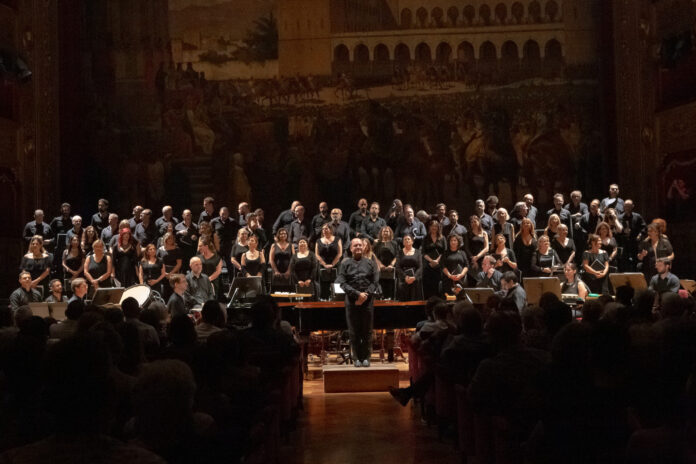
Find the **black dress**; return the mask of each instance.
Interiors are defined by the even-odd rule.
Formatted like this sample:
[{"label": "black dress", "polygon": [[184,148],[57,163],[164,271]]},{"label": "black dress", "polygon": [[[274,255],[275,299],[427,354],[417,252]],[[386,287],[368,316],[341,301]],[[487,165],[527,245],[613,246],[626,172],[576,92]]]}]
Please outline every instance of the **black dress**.
[{"label": "black dress", "polygon": [[537,243],[536,239],[532,239],[532,242],[528,245],[523,242],[521,235],[518,235],[515,240],[513,245],[513,249],[517,258],[518,269],[522,272],[523,276],[531,276],[531,267],[532,259],[537,247]]},{"label": "black dress", "polygon": [[120,286],[126,288],[136,284],[137,282],[136,268],[137,262],[137,255],[135,247],[131,246],[127,250],[123,250],[119,245],[112,251],[113,261],[116,279],[120,282]]},{"label": "black dress", "polygon": [[468,244],[469,258],[472,258],[480,253],[485,247],[485,232],[481,235],[476,235],[470,234],[467,236],[468,240]]},{"label": "black dress", "polygon": [[[303,292],[307,291],[312,292],[315,297],[319,293],[317,274],[318,270],[317,261],[313,253],[309,252],[307,256],[301,257],[296,253],[292,255],[290,262],[290,270],[292,285],[295,286],[297,291]],[[301,288],[297,287],[300,281],[305,281],[307,280],[311,280],[311,286],[308,288],[303,287]]]},{"label": "black dress", "polygon": [[[469,268],[469,262],[465,252],[461,250],[454,251],[448,250],[444,255],[442,259],[442,266],[451,274],[460,274],[464,268]],[[453,294],[453,286],[458,283],[463,287],[465,286],[466,275],[461,278],[458,282],[453,281],[443,273],[442,278],[442,290],[446,293]]]},{"label": "black dress", "polygon": [[[89,273],[93,279],[98,279],[107,273],[108,267],[108,259],[107,255],[104,255],[101,260],[102,261],[97,262],[93,254],[89,259],[90,261],[87,269]],[[111,287],[111,279],[107,278],[106,280],[99,282],[99,288],[106,288]]]},{"label": "black dress", "polygon": [[388,242],[384,242],[380,241],[375,243],[373,250],[373,252],[384,266],[389,266],[399,254],[400,250],[396,241],[393,240]]},{"label": "black dress", "polygon": [[[605,250],[609,258],[617,247],[617,242],[612,236],[606,244],[601,241],[600,249]],[[617,260],[612,260],[611,262],[610,260],[610,265],[615,265],[616,261]]]},{"label": "black dress", "polygon": [[[32,280],[37,279],[47,269],[51,269],[53,261],[53,256],[50,252],[39,258],[23,256],[20,265],[20,271],[30,272]],[[50,276],[50,272],[40,283],[44,287],[47,283]]]},{"label": "black dress", "polygon": [[511,248],[514,242],[514,227],[512,223],[508,222],[502,225],[499,223],[495,223],[493,228],[494,234],[492,235],[504,234],[506,241],[506,247]]},{"label": "black dress", "polygon": [[[273,243],[272,247],[273,249],[273,263],[280,274],[285,274],[289,269],[292,256],[292,244],[287,243],[285,249],[282,249],[277,243]],[[292,289],[292,285],[290,279],[283,276],[275,276],[274,274],[272,285],[274,291],[287,291]]]},{"label": "black dress", "polygon": [[245,257],[245,266],[243,267],[244,275],[247,276],[256,276],[261,273],[262,278],[264,274],[263,271],[265,268],[265,263],[261,263],[261,253],[259,250],[259,254],[256,259],[250,259],[247,254]]},{"label": "black dress", "polygon": [[[80,277],[82,275],[83,267],[83,256],[79,255],[75,256],[68,254],[68,250],[63,251],[63,261],[67,267],[73,271],[80,271],[76,277]],[[69,279],[73,279],[72,274],[66,274],[65,277]]]},{"label": "black dress", "polygon": [[[216,271],[217,267],[221,260],[221,257],[216,253],[207,259],[201,254],[197,255],[200,259],[202,264],[202,273],[209,277],[213,275]],[[221,284],[221,273],[215,280],[211,281],[215,294],[216,298],[220,298],[221,294],[220,292]]]},{"label": "black dress", "polygon": [[[149,261],[141,261],[140,264],[142,270],[143,278],[143,284],[148,285],[148,280],[155,280],[159,278],[161,274],[163,261],[157,257],[154,263],[150,263]],[[159,293],[161,293],[162,281],[150,287]]]},{"label": "black dress", "polygon": [[654,249],[650,238],[643,240],[639,245],[639,252],[647,251],[647,255],[642,260],[642,262],[639,266],[646,278],[646,282],[650,282],[652,276],[656,274],[655,263],[657,259],[669,257],[673,253],[673,249],[669,240],[665,237],[660,237]]},{"label": "black dress", "polygon": [[[422,300],[423,296],[422,285],[422,258],[419,250],[415,249],[413,255],[407,255],[401,252],[397,260],[395,268],[398,280],[397,285],[397,289],[398,299],[402,301],[413,301]],[[405,279],[406,276],[414,277],[417,279],[411,284],[406,284]]]},{"label": "black dress", "polygon": [[[178,247],[168,250],[163,246],[157,249],[157,258],[159,258],[165,266],[165,271],[170,274],[176,266],[178,260],[182,260],[182,265],[179,271],[180,273],[184,267],[184,263],[183,250]],[[160,283],[161,287],[161,291],[159,290],[164,300],[167,301],[173,292],[168,278],[164,278]]]},{"label": "black dress", "polygon": [[576,251],[574,240],[569,237],[566,245],[564,245],[555,239],[551,241],[551,248],[556,251],[558,257],[563,264],[567,263],[572,253]]},{"label": "black dress", "polygon": [[328,244],[325,243],[320,239],[316,242],[318,254],[321,258],[326,264],[331,265],[338,254],[339,250],[338,245],[338,238],[334,238],[334,240]]},{"label": "black dress", "polygon": [[[514,263],[517,263],[516,254],[512,249],[506,248],[506,253],[509,260]],[[506,263],[503,263],[502,266],[496,268],[499,272],[503,273],[510,271],[516,271]],[[504,258],[504,254],[495,252],[491,254],[496,261],[500,261]]]},{"label": "black dress", "polygon": [[[560,265],[561,262],[556,252],[553,248],[549,247],[546,254],[542,254],[538,251],[535,252],[532,259],[531,270],[534,276],[541,277],[551,277],[553,274],[553,268]],[[541,270],[545,268],[552,268],[552,273],[546,273]]]},{"label": "black dress", "polygon": [[[231,250],[231,257],[234,258],[241,266],[241,258],[243,254],[247,252],[249,248],[248,247],[247,245],[242,245],[237,242],[235,242]],[[237,270],[235,267],[235,275],[237,274]]]},{"label": "black dress", "polygon": [[[603,278],[598,278],[586,272],[584,280],[591,293],[599,294],[608,292],[607,279],[608,281],[606,274]],[[597,268],[594,270],[603,271],[605,265],[609,260],[609,255],[601,249],[600,252],[596,254],[586,250],[583,254],[583,262],[586,261],[589,266],[594,268],[593,264],[597,261]]]},{"label": "black dress", "polygon": [[436,259],[442,256],[446,250],[446,242],[444,237],[440,237],[433,241],[431,236],[427,235],[423,240],[421,248],[421,252],[423,257],[423,271],[422,280],[424,299],[426,299],[439,294],[439,285],[441,281],[442,271],[442,263],[440,262],[436,267],[432,267],[425,257],[428,256],[432,259]]}]

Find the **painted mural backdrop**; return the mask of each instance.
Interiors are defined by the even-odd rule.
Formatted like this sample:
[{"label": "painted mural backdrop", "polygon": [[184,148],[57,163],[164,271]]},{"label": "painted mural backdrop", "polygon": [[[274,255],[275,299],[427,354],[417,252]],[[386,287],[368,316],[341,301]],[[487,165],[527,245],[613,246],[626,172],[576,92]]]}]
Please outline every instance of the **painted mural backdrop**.
[{"label": "painted mural backdrop", "polygon": [[[603,165],[603,147],[597,71],[593,2],[566,0],[562,11],[556,1],[485,2],[476,9],[465,1],[373,1],[353,2],[285,0],[169,0],[169,55],[142,84],[153,91],[150,107],[99,108],[102,133],[118,128],[119,137],[111,136],[122,155],[118,164],[130,175],[117,183],[127,206],[144,197],[153,206],[167,199],[181,207],[212,193],[230,204],[245,199],[274,211],[299,198],[311,205],[323,199],[348,209],[357,194],[386,202],[400,196],[424,208],[445,197],[455,204],[496,192],[508,203],[523,190],[535,192],[543,201],[551,192],[579,187],[599,190],[597,173]],[[138,123],[133,120],[138,111],[149,115]],[[99,181],[112,186],[117,181],[106,178]]]}]

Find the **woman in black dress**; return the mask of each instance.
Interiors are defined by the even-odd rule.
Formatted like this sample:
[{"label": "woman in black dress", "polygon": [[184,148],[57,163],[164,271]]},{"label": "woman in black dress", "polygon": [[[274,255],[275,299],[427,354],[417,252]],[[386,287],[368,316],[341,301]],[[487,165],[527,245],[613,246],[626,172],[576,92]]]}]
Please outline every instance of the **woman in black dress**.
[{"label": "woman in black dress", "polygon": [[343,252],[342,245],[342,241],[334,235],[334,230],[332,225],[328,223],[322,226],[320,239],[315,243],[315,255],[320,267],[319,279],[320,281],[320,299],[328,299],[330,296],[330,285],[335,280],[337,266],[341,259]]},{"label": "woman in black dress", "polygon": [[286,229],[281,227],[276,233],[275,238],[275,242],[271,247],[269,255],[269,261],[273,272],[272,291],[288,291],[292,290],[292,286],[290,276],[290,270],[289,266],[294,250],[292,246],[288,241],[288,233]]},{"label": "woman in black dress", "polygon": [[494,248],[491,254],[494,258],[496,260],[495,267],[499,272],[504,273],[508,271],[517,271],[518,266],[517,263],[516,256],[513,250],[507,247],[507,238],[502,234],[495,235]]},{"label": "woman in black dress", "polygon": [[551,240],[551,246],[556,252],[563,265],[567,264],[574,261],[576,253],[576,248],[573,239],[568,238],[568,227],[564,224],[560,224],[557,230],[557,234],[555,238]]},{"label": "woman in black dress", "polygon": [[95,228],[90,225],[84,229],[82,236],[81,243],[81,247],[83,251],[86,256],[92,253],[93,243],[98,239],[97,232]]},{"label": "woman in black dress", "polygon": [[422,258],[420,252],[413,247],[414,240],[410,235],[406,235],[402,238],[403,248],[397,260],[395,269],[397,276],[397,292],[399,301],[417,301],[423,299],[422,285],[421,281],[422,271]]},{"label": "woman in black dress", "polygon": [[114,274],[119,286],[127,288],[138,283],[137,272],[138,256],[141,254],[139,245],[132,236],[130,230],[125,228],[120,231],[117,245],[113,251],[112,249]]},{"label": "woman in black dress", "polygon": [[161,260],[165,267],[165,274],[164,278],[161,282],[162,294],[163,300],[167,302],[173,291],[169,282],[169,276],[180,273],[183,266],[183,251],[179,247],[174,233],[166,232],[162,238],[162,244],[157,251],[157,257]]},{"label": "woman in black dress", "polygon": [[245,227],[240,228],[237,234],[237,238],[231,250],[231,255],[230,260],[234,268],[234,274],[231,274],[231,277],[238,274],[242,272],[242,266],[241,262],[242,256],[245,253],[249,250],[248,243],[250,235],[249,230]]},{"label": "woman in black dress", "polygon": [[478,272],[480,267],[479,265],[480,259],[488,253],[489,249],[489,242],[488,235],[481,226],[480,218],[476,215],[470,216],[470,227],[467,236],[467,244],[470,266],[470,270],[474,275]]},{"label": "woman in black dress", "polygon": [[85,277],[95,291],[100,288],[107,288],[111,287],[111,277],[113,272],[112,261],[112,257],[105,254],[105,246],[101,240],[97,240],[92,244],[93,254],[87,257],[84,264],[84,273]]},{"label": "woman in black dress", "polygon": [[531,269],[533,274],[538,277],[551,277],[554,273],[563,264],[554,249],[550,247],[550,241],[548,235],[542,235],[538,240],[538,247],[532,258]]},{"label": "woman in black dress", "polygon": [[221,281],[220,277],[222,272],[222,267],[223,263],[222,259],[215,250],[213,241],[209,238],[205,238],[201,237],[199,244],[199,253],[197,256],[201,259],[202,267],[202,273],[207,275],[213,287],[215,294],[218,299],[222,299],[221,288]]},{"label": "woman in black dress", "polygon": [[550,215],[547,222],[547,226],[544,231],[544,236],[545,234],[552,242],[558,233],[558,228],[561,224],[559,215],[554,213]]},{"label": "woman in black dress", "polygon": [[318,264],[315,255],[309,249],[307,237],[301,237],[298,242],[298,247],[297,251],[291,258],[289,268],[292,281],[298,293],[311,293],[315,299],[319,293],[318,278]]},{"label": "woman in black dress", "polygon": [[520,230],[517,235],[513,244],[513,248],[517,261],[519,271],[525,276],[530,276],[532,259],[537,247],[536,233],[532,221],[527,218],[522,218],[520,225]]},{"label": "woman in black dress", "polygon": [[443,257],[442,267],[443,265],[442,292],[449,294],[455,294],[454,289],[455,285],[459,285],[462,288],[466,287],[465,281],[468,271],[469,263],[466,254],[462,249],[463,240],[461,236],[457,235],[448,236],[449,246]]},{"label": "woman in black dress", "polygon": [[609,258],[610,266],[616,266],[616,258],[618,251],[618,246],[616,241],[613,236],[611,229],[608,223],[604,222],[600,222],[596,227],[595,234],[599,236],[601,244],[600,248],[606,252]]},{"label": "woman in black dress", "polygon": [[583,258],[582,262],[585,273],[585,281],[589,289],[592,293],[599,294],[608,292],[608,288],[606,284],[606,277],[609,271],[609,257],[605,250],[601,250],[601,240],[599,236],[595,234],[590,234],[588,240],[588,250],[583,253]]},{"label": "woman in black dress", "polygon": [[441,259],[447,248],[447,244],[442,234],[442,227],[440,222],[432,219],[428,225],[428,232],[422,242],[421,251],[423,258],[423,275],[422,273],[424,299],[428,299],[429,297],[439,295],[439,290],[442,273]]},{"label": "woman in black dress", "polygon": [[662,259],[672,261],[674,260],[674,254],[672,246],[667,236],[661,233],[659,223],[654,222],[647,226],[647,233],[648,237],[639,244],[640,251],[637,257],[641,263],[640,267],[648,282],[656,273],[655,264],[657,259]]},{"label": "woman in black dress", "polygon": [[25,271],[31,273],[32,283],[32,288],[42,287],[42,295],[48,294],[48,290],[47,283],[53,261],[53,255],[49,253],[44,249],[42,236],[34,235],[31,240],[26,254],[23,257],[20,264],[20,271]]},{"label": "woman in black dress", "polygon": [[260,277],[263,279],[265,274],[266,266],[265,258],[262,252],[258,249],[259,241],[255,235],[251,235],[248,241],[248,251],[243,254],[241,258],[242,269],[245,277]]},{"label": "woman in black dress", "polygon": [[74,235],[71,238],[67,248],[63,253],[62,262],[65,277],[66,277],[70,283],[75,278],[81,277],[83,275],[85,256],[80,245],[80,238]]},{"label": "woman in black dress", "polygon": [[509,222],[510,216],[505,208],[498,208],[495,218],[497,222],[494,224],[493,233],[495,235],[502,234],[506,240],[505,247],[509,249],[511,248],[514,241],[515,235],[515,229],[513,224]]},{"label": "woman in black dress", "polygon": [[378,267],[380,271],[380,284],[384,297],[390,299],[395,299],[395,266],[400,250],[398,244],[394,239],[392,229],[388,226],[383,226],[378,235],[378,239],[373,243],[373,252],[377,260]]},{"label": "woman in black dress", "polygon": [[138,269],[139,281],[141,285],[143,284],[147,285],[153,290],[161,294],[162,294],[162,288],[161,281],[165,278],[166,274],[165,266],[163,262],[157,255],[157,251],[155,245],[151,243],[147,245],[144,252]]}]

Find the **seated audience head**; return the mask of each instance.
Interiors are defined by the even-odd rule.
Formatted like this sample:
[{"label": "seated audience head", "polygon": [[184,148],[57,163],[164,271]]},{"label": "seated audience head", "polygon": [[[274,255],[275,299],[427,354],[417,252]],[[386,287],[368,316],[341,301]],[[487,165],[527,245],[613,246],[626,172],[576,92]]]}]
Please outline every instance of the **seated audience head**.
[{"label": "seated audience head", "polygon": [[569,305],[558,300],[555,301],[546,308],[544,308],[544,320],[547,332],[549,337],[552,338],[566,325],[573,321],[572,311]]},{"label": "seated audience head", "polygon": [[426,302],[425,306],[425,310],[426,316],[428,320],[433,321],[434,319],[434,313],[433,313],[435,306],[445,301],[439,297],[435,296],[430,296]]},{"label": "seated audience head", "polygon": [[168,328],[168,336],[172,344],[179,346],[188,346],[195,345],[197,341],[197,335],[193,321],[187,315],[181,314],[172,318]]},{"label": "seated audience head", "polygon": [[539,306],[546,311],[549,307],[559,301],[559,299],[555,293],[550,292],[546,292],[541,295],[539,302]]},{"label": "seated audience head", "polygon": [[66,319],[75,321],[79,319],[83,315],[85,306],[82,300],[74,300],[69,302],[67,306],[65,312]]},{"label": "seated audience head", "polygon": [[270,295],[265,295],[260,297],[252,306],[251,310],[252,316],[252,327],[264,330],[273,328],[276,321],[277,307],[277,302]]},{"label": "seated audience head", "polygon": [[433,308],[433,316],[435,321],[446,321],[449,313],[449,308],[447,304],[443,301],[436,304]]},{"label": "seated audience head", "polygon": [[593,300],[586,300],[583,305],[582,310],[582,322],[592,325],[597,323],[603,315],[604,309],[602,303],[595,299]]},{"label": "seated audience head", "polygon": [[48,407],[54,415],[56,433],[60,436],[69,436],[77,434],[92,433],[97,434],[105,430],[111,415],[112,402],[109,354],[106,345],[97,337],[85,334],[62,340],[48,350],[44,364],[45,390]]},{"label": "seated audience head", "polygon": [[15,322],[13,313],[12,309],[8,306],[0,306],[0,329],[11,327],[14,327]]},{"label": "seated audience head", "polygon": [[123,314],[126,319],[137,319],[140,314],[140,309],[138,301],[134,297],[129,297],[122,301],[121,306]]},{"label": "seated audience head", "polygon": [[203,322],[213,325],[217,327],[224,327],[225,323],[225,315],[221,307],[220,303],[214,300],[209,300],[204,303],[201,313],[201,318]]},{"label": "seated audience head", "polygon": [[519,313],[516,311],[498,311],[491,314],[486,324],[486,330],[493,345],[499,350],[515,346],[519,344],[522,330],[522,325]]},{"label": "seated audience head", "polygon": [[471,302],[465,301],[460,301],[455,304],[452,310],[453,312],[454,320],[460,333],[469,337],[475,337],[481,335],[483,328],[483,320],[481,315]]},{"label": "seated audience head", "polygon": [[663,319],[674,319],[681,318],[684,313],[684,305],[681,297],[675,293],[668,292],[662,294],[660,297],[660,304],[659,308],[660,314]]},{"label": "seated audience head", "polygon": [[15,311],[14,316],[16,326],[19,327],[23,322],[23,321],[33,317],[33,312],[31,308],[27,305],[25,306],[21,306]]},{"label": "seated audience head", "polygon": [[44,344],[49,339],[49,326],[44,319],[39,316],[33,316],[21,320],[18,324],[19,334],[25,336],[30,337]]},{"label": "seated audience head", "polygon": [[616,288],[615,291],[616,295],[615,296],[616,301],[622,304],[627,307],[631,307],[633,303],[633,299],[635,292],[634,288],[628,285],[623,285]]},{"label": "seated audience head", "polygon": [[105,309],[104,316],[104,320],[109,323],[115,326],[125,321],[124,314],[122,310],[116,307],[110,307]]}]

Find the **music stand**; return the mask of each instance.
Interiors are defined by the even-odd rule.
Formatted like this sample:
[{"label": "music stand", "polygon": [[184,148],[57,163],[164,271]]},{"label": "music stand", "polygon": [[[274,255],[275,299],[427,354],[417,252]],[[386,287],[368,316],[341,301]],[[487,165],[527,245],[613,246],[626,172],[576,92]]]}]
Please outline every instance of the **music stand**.
[{"label": "music stand", "polygon": [[487,303],[488,298],[494,295],[495,291],[491,288],[480,287],[482,288],[463,288],[462,290],[472,303],[481,305]]},{"label": "music stand", "polygon": [[109,304],[119,305],[122,295],[126,288],[120,287],[115,287],[113,288],[98,288],[94,293],[91,303],[97,306],[101,306]]},{"label": "music stand", "polygon": [[696,282],[695,280],[685,279],[681,279],[680,282],[681,286],[688,292],[692,294],[696,291]]},{"label": "music stand", "polygon": [[616,293],[616,289],[621,286],[627,286],[632,287],[635,291],[642,290],[647,288],[647,283],[643,274],[635,272],[637,273],[609,273],[609,279],[614,290]]},{"label": "music stand", "polygon": [[241,299],[246,300],[255,298],[264,294],[262,278],[257,276],[252,277],[238,277],[234,278],[227,296],[230,300]]},{"label": "music stand", "polygon": [[58,321],[62,321],[66,319],[65,313],[67,308],[68,302],[57,302],[55,303],[48,303],[49,311],[52,317]]},{"label": "music stand", "polygon": [[531,277],[529,278],[523,278],[523,283],[524,289],[527,295],[527,301],[531,304],[538,304],[542,295],[548,292],[555,294],[560,301],[562,298],[560,280],[556,277]]},{"label": "music stand", "polygon": [[49,304],[45,302],[30,302],[28,306],[29,306],[34,316],[38,316],[42,318],[50,317],[50,311]]}]

